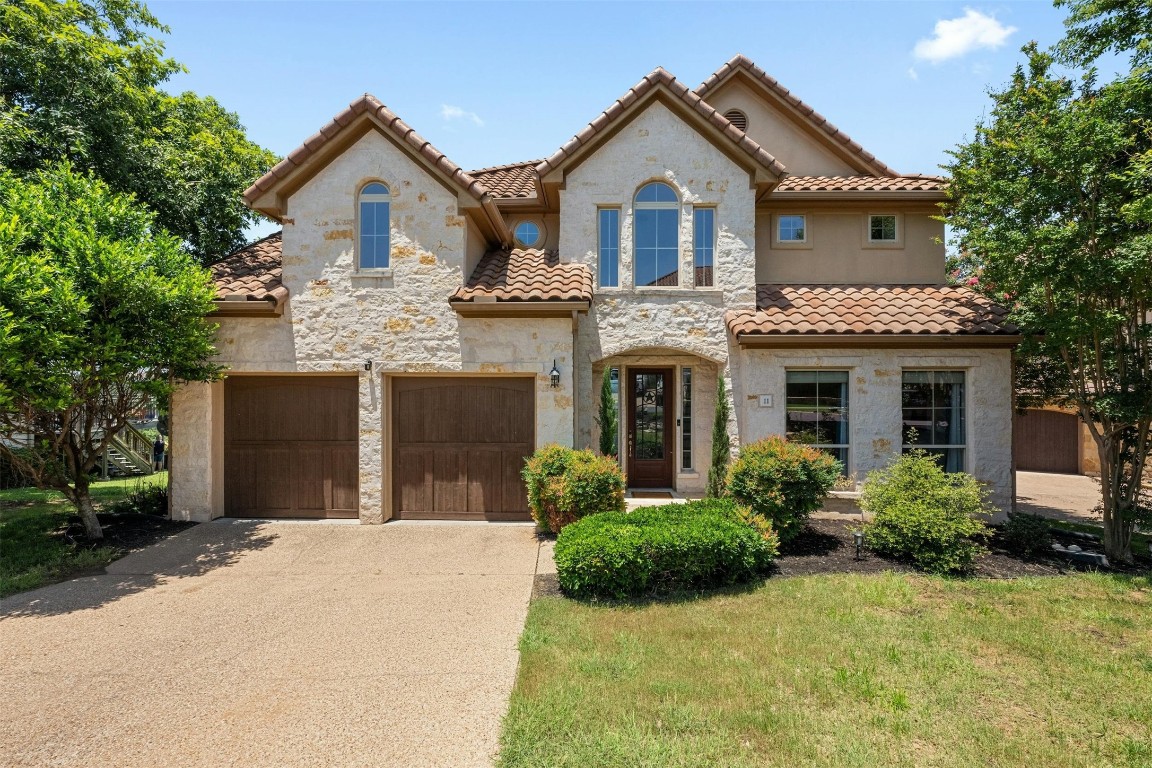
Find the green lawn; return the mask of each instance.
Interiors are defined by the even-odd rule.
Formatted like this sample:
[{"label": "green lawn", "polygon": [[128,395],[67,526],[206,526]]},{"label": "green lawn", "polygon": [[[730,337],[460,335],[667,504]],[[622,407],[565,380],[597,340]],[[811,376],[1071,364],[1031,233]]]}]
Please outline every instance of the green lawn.
[{"label": "green lawn", "polygon": [[[87,547],[68,541],[62,534],[74,517],[73,507],[59,492],[27,488],[0,491],[0,597],[64,579],[87,570],[101,568],[124,554],[124,549],[114,546]],[[92,486],[92,496],[98,507],[124,498],[143,485],[163,484],[167,483],[167,472],[161,472],[149,476],[96,482]]]},{"label": "green lawn", "polygon": [[1152,583],[1151,579],[1086,574],[1010,581],[950,580],[892,573],[772,579],[754,590],[686,601],[624,606],[596,606],[550,596],[533,602],[520,645],[522,655],[518,679],[502,734],[500,765],[505,767],[682,766],[1046,766],[1152,766]]}]

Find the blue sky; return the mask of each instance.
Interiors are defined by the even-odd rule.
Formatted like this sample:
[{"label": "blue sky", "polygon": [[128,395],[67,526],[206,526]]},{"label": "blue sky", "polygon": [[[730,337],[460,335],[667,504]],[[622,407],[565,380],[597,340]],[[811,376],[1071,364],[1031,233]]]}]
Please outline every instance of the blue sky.
[{"label": "blue sky", "polygon": [[798,2],[721,3],[519,2],[410,3],[151,0],[148,7],[171,28],[166,50],[190,69],[167,86],[213,96],[239,114],[252,139],[283,156],[365,91],[372,93],[465,169],[546,157],[652,69],[660,65],[693,88],[734,54],[742,52],[886,163],[902,172],[937,172],[947,150],[965,138],[988,106],[987,89],[1004,84],[1022,58],[1018,48],[1030,39],[1047,46],[1061,38],[1064,13],[1047,2]]}]

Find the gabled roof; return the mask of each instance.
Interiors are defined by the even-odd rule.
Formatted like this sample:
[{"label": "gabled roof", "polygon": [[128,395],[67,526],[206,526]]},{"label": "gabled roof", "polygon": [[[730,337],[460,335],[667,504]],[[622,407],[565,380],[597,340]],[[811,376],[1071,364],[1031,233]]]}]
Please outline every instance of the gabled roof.
[{"label": "gabled roof", "polygon": [[331,161],[342,150],[374,128],[421,164],[447,187],[460,193],[462,207],[482,208],[488,216],[494,234],[499,236],[499,242],[511,242],[507,227],[492,201],[492,195],[482,183],[463,170],[405,123],[372,95],[364,94],[293,151],[245,191],[244,199],[249,206],[278,220],[283,216],[285,199]]},{"label": "gabled roof", "polygon": [[541,161],[536,160],[467,171],[470,175],[488,188],[493,196],[500,199],[530,198],[536,196],[538,177],[536,167]]},{"label": "gabled roof", "polygon": [[640,108],[656,98],[662,98],[671,106],[678,107],[681,112],[694,117],[698,127],[708,131],[715,140],[716,145],[743,165],[756,168],[767,174],[767,178],[759,178],[760,182],[775,182],[787,169],[773,156],[724,117],[695,93],[662,68],[657,68],[629,90],[551,156],[540,162],[535,168],[543,181],[557,181],[557,173],[583,159],[589,152],[614,133],[614,129]]},{"label": "gabled roof", "polygon": [[237,250],[209,267],[216,289],[216,313],[221,315],[238,314],[248,315],[259,314],[278,315],[290,292],[282,283],[282,232],[277,232]]},{"label": "gabled roof", "polygon": [[514,249],[489,252],[483,256],[465,285],[455,291],[450,300],[459,312],[463,303],[489,304],[496,303],[578,303],[584,309],[593,297],[593,275],[588,265],[577,263],[561,263],[555,251],[532,249]]},{"label": "gabled roof", "polygon": [[807,128],[808,132],[860,171],[885,176],[898,176],[897,172],[882,162],[808,105],[793,94],[744,55],[737,54],[695,89],[695,94],[705,100],[722,85],[737,76],[749,83],[775,107]]},{"label": "gabled roof", "polygon": [[743,342],[752,339],[785,341],[789,338],[800,341],[823,337],[853,338],[873,343],[882,338],[898,338],[905,341],[935,337],[969,336],[988,337],[993,342],[1017,339],[1018,330],[1006,320],[1008,311],[967,287],[948,285],[829,285],[784,284],[757,286],[757,309],[726,312],[727,329]]}]

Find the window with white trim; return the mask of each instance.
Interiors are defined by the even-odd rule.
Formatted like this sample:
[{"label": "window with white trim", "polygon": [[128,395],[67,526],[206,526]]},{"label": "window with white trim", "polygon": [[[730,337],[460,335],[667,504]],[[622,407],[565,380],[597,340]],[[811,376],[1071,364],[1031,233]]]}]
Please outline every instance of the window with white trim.
[{"label": "window with white trim", "polygon": [[378,182],[371,182],[361,190],[358,198],[359,212],[358,269],[384,269],[390,267],[390,191],[385,184]]},{"label": "window with white trim", "polygon": [[681,469],[688,470],[693,468],[692,447],[692,367],[682,367],[681,372],[681,415],[680,419],[681,433]]},{"label": "window with white trim", "polygon": [[789,441],[810,445],[828,453],[841,462],[844,472],[848,472],[849,452],[849,372],[841,370],[788,370],[786,374],[786,436]]},{"label": "window with white trim", "polygon": [[694,260],[694,285],[706,287],[714,285],[715,222],[715,208],[694,208],[693,216]]},{"label": "window with white trim", "polygon": [[966,442],[965,375],[964,371],[904,370],[903,375],[902,400],[902,417],[903,451],[920,448],[937,457],[946,472],[964,471]]},{"label": "window with white trim", "polygon": [[599,283],[601,287],[615,287],[619,286],[620,216],[620,210],[616,208],[601,208],[598,212],[598,267]]},{"label": "window with white trim", "polygon": [[777,241],[781,243],[803,243],[807,241],[806,215],[800,214],[784,214],[777,216]]},{"label": "window with white trim", "polygon": [[881,215],[869,215],[869,242],[876,243],[895,243],[898,241],[897,224],[897,216],[892,214],[885,214]]},{"label": "window with white trim", "polygon": [[679,285],[679,224],[680,212],[679,199],[672,187],[662,182],[652,182],[643,186],[637,193],[634,204],[634,235],[633,274],[635,286],[663,286],[674,287]]}]

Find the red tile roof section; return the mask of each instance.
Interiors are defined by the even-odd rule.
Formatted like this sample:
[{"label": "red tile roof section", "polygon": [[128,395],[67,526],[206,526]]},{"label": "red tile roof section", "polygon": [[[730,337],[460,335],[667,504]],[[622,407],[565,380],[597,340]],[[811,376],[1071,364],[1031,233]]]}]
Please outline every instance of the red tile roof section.
[{"label": "red tile roof section", "polygon": [[717,111],[663,68],[657,68],[628,91],[551,156],[537,164],[537,171],[542,177],[560,165],[563,161],[602,132],[630,106],[659,85],[663,85],[724,134],[730,141],[758,163],[777,175],[785,173],[786,169],[780,162],[753,140],[733,125]]},{"label": "red tile roof section", "polygon": [[533,249],[515,249],[510,251],[492,251],[483,257],[465,286],[456,290],[449,300],[455,302],[467,302],[483,297],[493,297],[499,302],[524,302],[591,301],[593,290],[593,275],[587,264],[561,263],[556,252]]},{"label": "red tile roof section", "polygon": [[223,301],[230,296],[243,296],[246,301],[267,301],[279,304],[288,299],[288,289],[282,284],[282,232],[277,232],[235,251],[210,267],[217,293],[216,300]]},{"label": "red tile roof section", "polygon": [[517,198],[531,198],[536,196],[536,182],[538,178],[536,167],[541,161],[537,160],[473,170],[467,173],[485,185],[496,198],[504,199]]},{"label": "red tile roof section", "polygon": [[365,114],[371,114],[389,130],[444,173],[477,200],[484,201],[489,192],[483,184],[464,171],[418,134],[372,95],[366,93],[350,105],[247,189],[244,194],[245,201],[251,205],[263,193],[304,163],[358,117]]},{"label": "red tile roof section", "polygon": [[947,179],[938,176],[922,175],[906,175],[891,177],[858,175],[860,176],[785,176],[773,192],[877,192],[900,191],[943,191],[947,185]]},{"label": "red tile roof section", "polygon": [[1016,334],[1018,329],[1006,322],[1007,311],[970,289],[962,286],[902,285],[794,285],[757,285],[757,310],[729,311],[726,315],[728,329],[735,335],[859,334],[894,335],[923,334],[927,335]]},{"label": "red tile roof section", "polygon": [[838,143],[884,174],[895,176],[899,175],[896,171],[880,161],[845,133],[832,124],[823,116],[793,94],[744,55],[737,54],[695,89],[695,94],[706,99],[710,91],[726,78],[730,72],[740,69],[759,82],[821,129],[831,140]]}]

